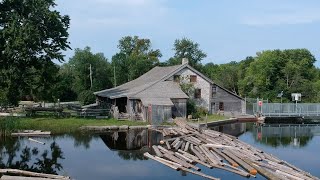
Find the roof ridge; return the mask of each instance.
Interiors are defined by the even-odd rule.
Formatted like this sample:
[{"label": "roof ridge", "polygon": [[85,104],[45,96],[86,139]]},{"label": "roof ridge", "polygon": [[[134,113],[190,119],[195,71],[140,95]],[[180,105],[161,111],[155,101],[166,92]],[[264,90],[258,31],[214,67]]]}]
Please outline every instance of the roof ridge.
[{"label": "roof ridge", "polygon": [[133,96],[143,91],[148,89],[149,88],[162,81],[166,79],[179,70],[179,71],[185,67],[186,67],[187,64],[180,64],[182,65],[166,66],[168,67],[172,67],[177,66],[177,68],[172,71],[168,74],[164,76],[160,79],[157,81],[156,81],[149,86],[145,88],[144,88],[141,90],[131,95],[132,96]]},{"label": "roof ridge", "polygon": [[[181,69],[179,68],[186,65],[184,64],[179,64],[181,65],[165,66],[156,66],[154,67],[150,70],[144,74],[133,80],[125,83],[121,85],[108,89],[106,89],[92,93],[95,95],[99,94],[100,93],[111,91],[118,88],[123,86],[133,81],[137,80],[143,76],[144,75],[155,69],[164,68],[173,68],[174,66],[174,69],[168,74],[160,78],[159,80],[153,81],[150,82],[150,85],[144,88],[143,89],[133,93],[132,95],[138,94],[140,92],[146,89],[147,89],[157,83],[161,81],[166,77],[174,72],[178,69]],[[139,85],[142,86],[144,85]]]}]

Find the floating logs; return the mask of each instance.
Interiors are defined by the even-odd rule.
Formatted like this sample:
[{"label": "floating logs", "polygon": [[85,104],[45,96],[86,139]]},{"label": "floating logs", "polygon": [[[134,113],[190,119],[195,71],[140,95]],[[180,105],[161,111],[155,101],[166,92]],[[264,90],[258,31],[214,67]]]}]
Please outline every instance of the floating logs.
[{"label": "floating logs", "polygon": [[143,154],[146,157],[152,159],[173,169],[188,172],[206,178],[216,180],[217,178],[198,172],[201,170],[196,164],[200,164],[210,169],[215,168],[227,171],[245,177],[255,177],[256,174],[260,174],[268,179],[304,179],[309,180],[318,178],[286,162],[281,160],[276,157],[239,140],[236,137],[212,130],[202,130],[200,131],[190,125],[183,119],[177,119],[174,121],[177,127],[165,128],[159,131],[164,135],[164,139],[160,141],[160,145],[156,146],[152,146],[155,156],[148,153]]}]

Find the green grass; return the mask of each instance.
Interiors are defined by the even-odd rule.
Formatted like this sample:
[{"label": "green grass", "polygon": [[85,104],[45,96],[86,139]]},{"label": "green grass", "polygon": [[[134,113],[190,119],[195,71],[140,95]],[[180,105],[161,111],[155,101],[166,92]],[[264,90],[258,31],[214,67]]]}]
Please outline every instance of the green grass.
[{"label": "green grass", "polygon": [[[207,122],[206,120],[206,116],[204,116],[200,118],[199,117],[199,122],[201,123],[212,122],[220,120],[224,120],[230,118],[227,116],[219,115],[215,114],[211,114],[207,116]],[[192,120],[193,122],[198,123],[198,121],[196,120]],[[190,119],[189,122],[191,121]]]},{"label": "green grass", "polygon": [[10,125],[10,131],[17,130],[35,130],[50,131],[55,134],[70,133],[78,131],[80,127],[85,126],[108,126],[115,125],[119,126],[124,125],[132,126],[137,125],[148,125],[144,122],[128,121],[121,120],[121,121],[114,119],[96,119],[74,118],[62,118],[42,117],[37,117],[33,118],[0,118],[0,125],[4,123],[3,127],[7,127],[6,123]]}]

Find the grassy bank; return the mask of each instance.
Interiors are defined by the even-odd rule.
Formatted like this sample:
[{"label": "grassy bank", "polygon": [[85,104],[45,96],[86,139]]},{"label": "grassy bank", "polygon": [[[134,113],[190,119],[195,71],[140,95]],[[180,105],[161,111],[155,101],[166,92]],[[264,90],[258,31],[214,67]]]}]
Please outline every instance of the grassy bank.
[{"label": "grassy bank", "polygon": [[144,125],[148,124],[143,122],[127,121],[119,121],[115,119],[95,119],[73,118],[58,118],[42,117],[40,118],[0,118],[0,134],[5,132],[9,133],[13,131],[20,130],[37,130],[50,131],[55,134],[76,132],[82,126],[103,126],[118,125],[116,126],[125,125],[133,126],[136,125]]},{"label": "grassy bank", "polygon": [[[207,123],[212,122],[222,120],[230,118],[227,116],[220,115],[214,114],[210,114],[210,115],[199,118],[199,123],[204,123],[209,122]],[[192,120],[193,122],[198,123],[198,120]]]}]

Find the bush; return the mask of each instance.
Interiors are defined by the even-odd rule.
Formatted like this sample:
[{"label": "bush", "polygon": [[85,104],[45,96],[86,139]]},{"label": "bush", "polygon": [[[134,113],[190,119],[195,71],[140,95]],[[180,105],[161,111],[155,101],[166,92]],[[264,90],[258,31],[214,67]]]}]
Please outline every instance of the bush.
[{"label": "bush", "polygon": [[193,119],[194,118],[200,118],[200,117],[205,115],[208,114],[208,110],[202,107],[197,107],[195,102],[193,100],[189,99],[187,102],[187,114],[190,115],[191,113]]},{"label": "bush", "polygon": [[95,98],[95,94],[94,96],[93,91],[89,90],[86,90],[82,91],[79,95],[78,100],[81,101],[82,104],[85,105],[94,103],[96,99]]},{"label": "bush", "polygon": [[18,129],[20,122],[17,118],[5,117],[7,118],[0,118],[0,136],[5,135],[7,134],[5,133],[10,133],[16,130],[18,130]]}]

